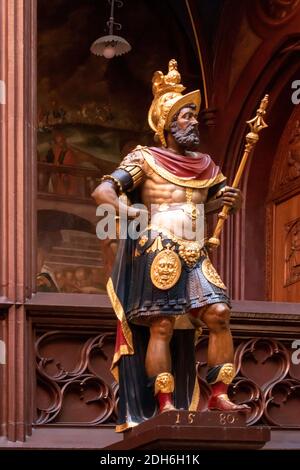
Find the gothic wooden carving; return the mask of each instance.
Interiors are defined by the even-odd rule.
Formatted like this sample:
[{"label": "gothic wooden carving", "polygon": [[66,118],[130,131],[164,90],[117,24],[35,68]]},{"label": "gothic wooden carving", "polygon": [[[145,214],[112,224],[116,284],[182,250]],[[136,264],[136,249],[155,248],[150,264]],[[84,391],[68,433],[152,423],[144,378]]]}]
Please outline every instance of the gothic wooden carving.
[{"label": "gothic wooden carving", "polygon": [[37,386],[36,403],[37,409],[36,424],[58,423],[62,424],[71,423],[90,425],[95,425],[114,420],[114,413],[116,401],[116,387],[112,376],[109,371],[113,348],[113,337],[110,333],[85,338],[76,334],[70,335],[63,331],[55,331],[41,335],[36,344],[37,372]]},{"label": "gothic wooden carving", "polygon": [[278,147],[278,150],[274,160],[271,177],[271,181],[269,199],[273,199],[277,194],[281,194],[285,192],[290,192],[294,185],[298,183],[298,179],[300,176],[300,109],[296,107],[290,118],[281,137]]},{"label": "gothic wooden carving", "polygon": [[[77,332],[53,331],[41,335],[36,343],[37,376],[35,425],[48,425],[46,424],[96,426],[102,424],[112,424],[116,422],[117,386],[110,372],[110,364],[113,351],[114,334],[84,335]],[[300,416],[294,411],[300,407],[300,366],[292,363],[291,358],[294,350],[290,349],[290,344],[267,338],[255,338],[251,339],[237,339],[235,346],[235,362],[237,375],[229,390],[230,398],[237,403],[246,403],[252,408],[247,418],[247,424],[262,423],[275,426],[287,426],[300,427]],[[196,346],[197,370],[201,392],[199,410],[206,410],[211,389],[205,380],[207,366],[206,357],[208,337],[203,335]]]},{"label": "gothic wooden carving", "polygon": [[[260,422],[276,426],[292,425],[300,428],[300,416],[291,411],[300,406],[300,365],[293,364],[291,360],[292,350],[289,350],[289,344],[285,345],[281,342],[268,338],[258,338],[246,341],[241,339],[236,345],[235,354],[235,362],[237,375],[229,390],[230,398],[237,403],[246,403],[251,407],[251,411],[248,415],[247,421],[248,425]],[[199,340],[196,350],[196,354],[198,361],[198,374],[201,379],[200,386],[204,396],[201,397],[200,410],[207,409],[208,394],[209,387],[204,379],[207,367],[205,353],[207,346],[207,337],[203,337]]]},{"label": "gothic wooden carving", "polygon": [[287,23],[292,22],[299,13],[300,1],[298,0],[258,0],[247,3],[247,5],[249,18],[253,31],[262,37],[270,35],[270,28],[277,28],[284,27]]},{"label": "gothic wooden carving", "polygon": [[281,186],[300,177],[300,131],[299,120],[296,120],[289,139],[286,151],[287,156],[285,160],[287,162],[283,168],[282,179],[280,183]]},{"label": "gothic wooden carving", "polygon": [[265,16],[266,21],[280,23],[287,20],[291,18],[296,11],[300,4],[299,0],[260,0],[259,2],[261,9]]},{"label": "gothic wooden carving", "polygon": [[267,423],[274,426],[299,427],[299,414],[295,411],[299,409],[300,397],[300,382],[292,379],[288,379],[274,383],[268,388],[265,395],[265,406],[264,417]]},{"label": "gothic wooden carving", "polygon": [[230,389],[229,394],[230,398],[235,402],[240,403],[246,403],[251,407],[251,412],[247,416],[247,424],[250,425],[257,422],[261,417],[263,413],[264,409],[264,401],[261,389],[255,382],[247,378],[241,377],[236,377],[236,378]]},{"label": "gothic wooden carving", "polygon": [[285,249],[285,286],[298,282],[300,279],[300,218],[299,218],[285,225],[286,232]]},{"label": "gothic wooden carving", "polygon": [[273,264],[272,256],[273,244],[273,228],[272,224],[273,220],[273,213],[274,207],[272,201],[266,205],[266,219],[265,223],[266,231],[266,240],[265,242],[266,246],[265,277],[266,282],[265,287],[265,292],[266,300],[271,300],[272,296],[272,282],[273,270],[272,272]]},{"label": "gothic wooden carving", "polygon": [[259,338],[240,344],[236,350],[235,355],[236,365],[238,373],[245,377],[254,381],[260,388],[264,388],[270,384],[284,378],[285,377],[289,367],[289,356],[287,350],[281,343],[268,339],[263,339]]}]

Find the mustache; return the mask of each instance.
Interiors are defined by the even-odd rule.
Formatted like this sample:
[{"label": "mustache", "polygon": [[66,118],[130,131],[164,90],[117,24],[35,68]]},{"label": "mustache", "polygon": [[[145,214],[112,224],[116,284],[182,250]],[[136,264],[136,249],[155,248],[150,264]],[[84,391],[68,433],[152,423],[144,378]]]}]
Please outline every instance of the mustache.
[{"label": "mustache", "polygon": [[188,135],[193,133],[199,135],[199,131],[198,126],[197,124],[189,124],[185,130],[184,134]]},{"label": "mustache", "polygon": [[185,128],[187,129],[179,129],[176,121],[171,126],[170,130],[174,138],[177,142],[177,143],[186,147],[186,148],[191,150],[199,145],[200,141],[199,129],[197,124],[190,124]]},{"label": "mustache", "polygon": [[198,126],[197,124],[190,124],[184,129],[179,129],[177,123],[173,123],[175,124],[173,131],[177,133],[182,135],[183,136],[189,136],[190,134],[194,134],[199,135],[199,131]]}]

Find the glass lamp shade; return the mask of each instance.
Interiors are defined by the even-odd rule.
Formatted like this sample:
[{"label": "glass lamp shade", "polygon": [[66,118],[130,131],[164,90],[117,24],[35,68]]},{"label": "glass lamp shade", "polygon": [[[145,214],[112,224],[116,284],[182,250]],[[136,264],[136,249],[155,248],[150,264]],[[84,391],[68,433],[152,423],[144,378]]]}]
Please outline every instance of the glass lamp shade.
[{"label": "glass lamp shade", "polygon": [[108,35],[99,38],[92,44],[90,49],[93,54],[103,56],[109,59],[123,54],[129,52],[131,48],[130,44],[123,38],[119,36],[112,35]]},{"label": "glass lamp shade", "polygon": [[116,50],[114,46],[109,43],[104,49],[103,52],[103,56],[108,59],[110,59],[114,57],[116,53]]}]

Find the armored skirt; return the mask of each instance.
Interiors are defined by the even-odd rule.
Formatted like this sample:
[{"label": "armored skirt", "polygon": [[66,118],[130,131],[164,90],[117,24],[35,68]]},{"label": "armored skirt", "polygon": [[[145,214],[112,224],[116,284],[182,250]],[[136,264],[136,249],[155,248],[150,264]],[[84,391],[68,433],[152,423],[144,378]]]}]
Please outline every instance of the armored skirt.
[{"label": "armored skirt", "polygon": [[[224,284],[211,264],[206,251],[195,242],[176,239],[164,231],[147,230],[136,240],[121,240],[112,276],[107,285],[108,294],[118,319],[116,346],[112,367],[112,372],[119,384],[118,420],[117,431],[123,431],[156,414],[156,403],[153,392],[153,381],[147,377],[144,366],[149,334],[149,319],[159,316],[175,316],[176,320],[186,317],[187,312],[215,303],[221,302],[231,305]],[[174,403],[177,409],[197,410],[199,403],[199,389],[195,364],[195,332],[189,327],[182,326],[175,330],[171,341],[172,372],[175,382]]]},{"label": "armored skirt", "polygon": [[193,309],[198,309],[207,305],[222,302],[230,306],[230,300],[226,293],[226,287],[211,263],[206,248],[200,248],[197,242],[175,238],[165,231],[161,232],[150,229],[137,240],[131,263],[131,271],[130,275],[131,283],[125,305],[126,316],[129,321],[138,324],[148,324],[151,317],[156,316],[182,315]]}]

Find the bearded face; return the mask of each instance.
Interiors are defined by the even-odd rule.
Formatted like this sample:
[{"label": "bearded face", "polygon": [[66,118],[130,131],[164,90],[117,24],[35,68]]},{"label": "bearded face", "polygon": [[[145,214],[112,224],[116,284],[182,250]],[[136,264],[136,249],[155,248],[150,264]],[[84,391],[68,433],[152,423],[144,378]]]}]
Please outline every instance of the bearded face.
[{"label": "bearded face", "polygon": [[193,107],[186,107],[179,111],[179,112],[174,118],[170,126],[170,132],[178,144],[183,147],[187,150],[196,150],[200,143],[200,137],[198,127],[198,123],[195,117]]}]

